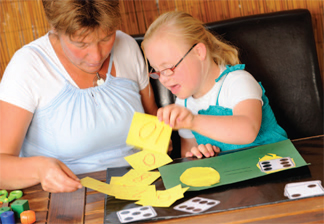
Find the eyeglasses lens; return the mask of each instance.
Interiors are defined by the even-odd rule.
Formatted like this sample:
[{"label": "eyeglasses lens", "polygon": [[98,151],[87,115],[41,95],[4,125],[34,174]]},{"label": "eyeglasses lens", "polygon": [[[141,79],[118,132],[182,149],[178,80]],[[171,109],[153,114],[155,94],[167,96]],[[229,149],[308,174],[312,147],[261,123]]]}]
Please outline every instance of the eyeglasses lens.
[{"label": "eyeglasses lens", "polygon": [[159,79],[159,74],[154,72],[149,74],[152,79]]}]

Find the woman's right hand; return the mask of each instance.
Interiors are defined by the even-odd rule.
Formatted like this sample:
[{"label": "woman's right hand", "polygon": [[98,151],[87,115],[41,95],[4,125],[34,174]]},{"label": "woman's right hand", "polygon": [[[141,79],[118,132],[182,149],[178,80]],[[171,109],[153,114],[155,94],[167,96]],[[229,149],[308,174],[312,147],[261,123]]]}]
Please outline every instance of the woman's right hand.
[{"label": "woman's right hand", "polygon": [[68,192],[72,192],[82,188],[80,181],[74,173],[62,162],[57,159],[53,158],[45,157],[39,157],[40,160],[38,166],[38,176],[41,184],[44,191],[47,191],[53,193]]}]

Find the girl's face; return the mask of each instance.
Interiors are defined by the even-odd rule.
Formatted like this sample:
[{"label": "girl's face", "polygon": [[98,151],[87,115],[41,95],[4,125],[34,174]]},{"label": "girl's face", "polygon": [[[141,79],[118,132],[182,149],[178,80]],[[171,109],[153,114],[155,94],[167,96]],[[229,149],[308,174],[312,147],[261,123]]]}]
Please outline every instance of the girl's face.
[{"label": "girl's face", "polygon": [[[197,53],[196,46],[195,46],[174,70],[173,74],[169,76],[160,75],[159,81],[174,94],[181,99],[187,98],[191,96],[196,97],[200,97],[201,95],[202,78],[201,74],[203,65],[201,60]],[[144,47],[146,56],[150,64],[154,69],[156,71],[161,71],[168,68],[171,68],[178,63],[181,58],[187,53],[191,46],[186,45],[182,42],[175,39],[163,37],[163,36],[156,35],[149,39],[146,43]]]},{"label": "girl's face", "polygon": [[110,53],[114,43],[116,35],[116,30],[109,33],[105,32],[101,29],[97,29],[86,36],[74,36],[70,38],[68,35],[63,34],[59,35],[60,44],[65,55],[70,62],[78,68],[84,72],[93,74],[100,70],[103,64],[108,57]]}]

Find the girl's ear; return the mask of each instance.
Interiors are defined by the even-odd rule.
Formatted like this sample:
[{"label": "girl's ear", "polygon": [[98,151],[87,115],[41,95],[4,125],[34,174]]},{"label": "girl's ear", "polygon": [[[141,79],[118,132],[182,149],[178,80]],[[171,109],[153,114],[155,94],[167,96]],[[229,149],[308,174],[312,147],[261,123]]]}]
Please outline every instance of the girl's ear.
[{"label": "girl's ear", "polygon": [[200,59],[201,60],[205,60],[207,56],[207,50],[205,44],[201,43],[198,43],[195,48],[196,48],[196,50],[197,54]]}]

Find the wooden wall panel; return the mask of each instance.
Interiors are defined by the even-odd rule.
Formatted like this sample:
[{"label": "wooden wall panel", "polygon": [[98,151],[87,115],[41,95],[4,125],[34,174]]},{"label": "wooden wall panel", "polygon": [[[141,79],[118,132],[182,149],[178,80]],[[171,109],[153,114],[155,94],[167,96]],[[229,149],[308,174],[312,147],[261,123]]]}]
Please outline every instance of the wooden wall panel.
[{"label": "wooden wall panel", "polygon": [[[122,16],[122,24],[120,29],[127,33],[132,35],[145,33],[148,26],[161,14],[167,11],[180,10],[185,11],[204,22],[211,22],[243,16],[301,8],[310,10],[312,17],[313,27],[322,77],[324,81],[324,46],[323,41],[324,24],[323,20],[324,16],[324,0],[120,0],[120,5]],[[1,78],[7,64],[15,51],[31,41],[43,35],[48,31],[49,27],[43,12],[41,0],[0,0],[0,78]]]}]

